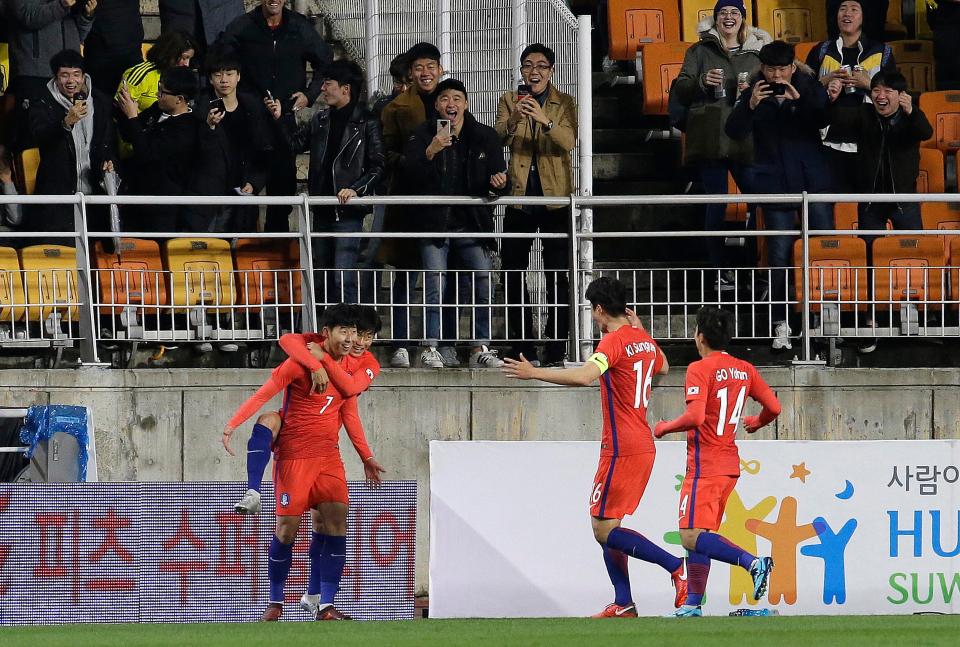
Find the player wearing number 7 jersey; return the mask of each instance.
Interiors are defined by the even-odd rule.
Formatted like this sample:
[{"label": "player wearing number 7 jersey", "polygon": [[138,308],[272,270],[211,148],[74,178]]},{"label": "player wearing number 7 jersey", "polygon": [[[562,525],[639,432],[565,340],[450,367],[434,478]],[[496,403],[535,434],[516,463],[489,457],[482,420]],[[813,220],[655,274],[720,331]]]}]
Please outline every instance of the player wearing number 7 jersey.
[{"label": "player wearing number 7 jersey", "polygon": [[780,413],[781,407],[774,393],[750,363],[733,357],[724,351],[732,336],[732,314],[711,306],[698,310],[695,344],[702,359],[689,365],[686,376],[686,412],[675,420],[658,422],[653,433],[658,438],[668,433],[685,431],[687,435],[687,468],[681,491],[679,511],[679,529],[683,547],[688,551],[688,593],[684,604],[671,615],[677,617],[697,617],[702,614],[700,606],[705,590],[711,559],[739,566],[749,571],[754,581],[754,599],[759,600],[765,592],[773,564],[771,558],[753,556],[715,532],[719,528],[727,500],[734,489],[740,474],[740,460],[735,438],[746,396],[750,396],[764,407],[759,415],[742,419],[744,427],[749,434],[772,422]]},{"label": "player wearing number 7 jersey", "polygon": [[602,547],[607,571],[615,590],[615,600],[594,618],[636,617],[627,568],[627,555],[661,566],[670,574],[676,591],[675,606],[679,606],[686,594],[683,560],[667,552],[639,533],[621,527],[622,519],[636,510],[642,497],[653,467],[656,451],[646,417],[654,375],[667,373],[669,366],[661,350],[639,323],[632,325],[626,311],[626,287],[618,281],[605,276],[592,282],[584,293],[592,307],[592,315],[603,335],[594,355],[581,367],[557,370],[535,368],[521,355],[520,361],[505,358],[504,372],[510,377],[521,379],[536,379],[560,385],[586,386],[600,379],[601,403],[603,426],[599,465],[590,496],[590,511],[595,539]]}]

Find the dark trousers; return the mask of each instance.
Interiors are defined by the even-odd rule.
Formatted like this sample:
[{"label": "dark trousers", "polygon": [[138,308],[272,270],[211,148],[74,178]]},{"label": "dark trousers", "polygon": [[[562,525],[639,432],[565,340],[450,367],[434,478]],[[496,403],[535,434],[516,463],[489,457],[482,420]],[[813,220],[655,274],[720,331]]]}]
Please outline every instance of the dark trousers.
[{"label": "dark trousers", "polygon": [[[282,148],[273,150],[266,186],[266,194],[272,196],[292,196],[297,194],[297,184],[296,155]],[[289,215],[292,209],[288,206],[268,206],[266,213],[265,232],[285,232],[289,230]]]},{"label": "dark trousers", "polygon": [[[568,248],[569,241],[562,239],[543,239],[543,256],[548,304],[561,304],[557,307],[548,306],[548,317],[545,332],[547,338],[557,340],[547,344],[548,361],[562,358],[569,335],[569,296],[568,273],[569,269]],[[531,303],[531,297],[523,270],[528,268],[532,238],[504,238],[502,242],[502,267],[505,271],[506,302],[510,304]],[[504,233],[561,233],[567,230],[567,213],[563,210],[550,210],[537,206],[532,212],[509,208],[505,210]],[[533,341],[536,337],[533,328],[533,307],[529,305],[514,305],[507,307],[506,316],[508,338],[523,342],[515,342],[515,351],[522,352],[530,359],[535,359]]]},{"label": "dark trousers", "polygon": [[936,63],[936,87],[937,91],[960,89],[960,26],[946,26],[934,30],[933,40],[934,44],[934,55]]},{"label": "dark trousers", "polygon": [[12,121],[22,127],[11,127],[9,134],[10,144],[14,150],[20,151],[36,147],[36,143],[32,139],[27,128],[29,104],[36,102],[39,98],[50,95],[47,86],[49,78],[19,76],[13,79],[10,85],[9,92],[16,97],[16,104]]},{"label": "dark trousers", "polygon": [[[709,164],[704,164],[699,167],[699,173],[705,194],[726,194],[728,190],[728,170],[732,175],[742,193],[753,193],[752,167],[725,160]],[[733,263],[732,256],[727,250],[724,244],[724,239],[719,237],[709,237],[706,241],[709,259],[712,266],[716,268],[723,268],[730,267]],[[705,231],[721,231],[729,227],[725,221],[727,204],[706,204],[705,213]],[[729,229],[735,228],[738,224],[730,224]]]},{"label": "dark trousers", "polygon": [[[792,256],[795,237],[787,235],[767,237],[768,251],[768,265],[771,269],[772,275],[770,279],[770,297],[774,304],[771,311],[771,317],[774,322],[787,320],[789,306],[785,302],[789,294],[787,278],[789,274],[789,268],[794,266]],[[764,209],[764,225],[767,230],[789,230],[797,227],[797,209],[783,209],[772,205]],[[809,230],[833,230],[834,224],[832,205],[825,203],[809,204]]]}]

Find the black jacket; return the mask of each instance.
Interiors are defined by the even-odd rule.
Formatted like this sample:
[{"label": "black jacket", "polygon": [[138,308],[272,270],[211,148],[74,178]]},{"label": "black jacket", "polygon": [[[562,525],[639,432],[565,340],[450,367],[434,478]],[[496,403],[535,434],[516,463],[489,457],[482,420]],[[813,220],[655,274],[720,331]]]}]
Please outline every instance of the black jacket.
[{"label": "black jacket", "polygon": [[[472,114],[467,111],[460,136],[464,144],[467,158],[466,186],[468,196],[485,197],[494,192],[490,184],[491,175],[507,172],[501,140],[494,129],[476,121]],[[436,133],[436,123],[428,120],[414,130],[405,147],[405,157],[407,165],[407,177],[417,179],[407,188],[412,195],[451,195],[442,179],[450,173],[448,149],[441,152],[431,160],[426,157],[426,150]],[[416,229],[420,231],[443,231],[449,213],[453,208],[465,212],[473,232],[493,232],[493,207],[479,206],[454,207],[439,205],[418,207],[411,210],[411,218]],[[484,245],[491,248],[496,242],[492,239],[484,239]],[[505,193],[509,190],[508,186],[495,193]]]},{"label": "black jacket", "polygon": [[743,91],[725,125],[726,134],[735,140],[753,136],[756,191],[760,193],[777,193],[824,192],[830,189],[830,174],[826,167],[819,130],[828,123],[827,94],[822,85],[808,72],[798,69],[790,81],[801,96],[796,100],[786,100],[780,103],[771,96],[764,100],[753,110],[749,107],[753,86]]},{"label": "black jacket", "polygon": [[93,52],[115,54],[133,51],[140,52],[144,36],[144,31],[140,8],[139,0],[99,0],[94,14],[95,18],[91,30],[84,43],[86,57]]},{"label": "black jacket", "polygon": [[[276,99],[283,101],[296,92],[304,92],[311,105],[319,95],[325,71],[332,60],[332,52],[308,19],[297,13],[284,9],[280,26],[274,31],[269,28],[259,6],[230,23],[223,35],[222,41],[237,51],[242,66],[241,87],[260,97],[265,97],[268,89]],[[308,61],[312,65],[313,75],[308,88],[306,80],[306,65]]]},{"label": "black jacket", "polygon": [[[36,181],[35,193],[41,195],[71,195],[77,192],[77,153],[71,132],[63,127],[63,121],[68,111],[48,93],[30,105],[28,120],[31,139],[38,144],[40,160]],[[107,96],[94,89],[90,95],[94,108],[93,138],[90,144],[90,176],[86,179],[92,187],[98,187],[102,178],[102,169],[104,162],[110,160],[116,164],[116,136],[112,119],[112,102]],[[74,230],[73,207],[69,205],[39,205],[28,210],[25,221],[26,228],[42,231]]]},{"label": "black jacket", "polygon": [[[353,189],[360,196],[370,195],[384,172],[384,154],[379,120],[358,100],[344,130],[342,140],[334,143],[338,151],[332,166],[332,183],[335,192],[345,188]],[[279,121],[282,137],[293,153],[301,153],[310,150],[308,189],[312,195],[320,195],[324,184],[323,163],[329,143],[330,125],[330,110],[322,110],[317,112],[309,122],[294,129],[286,119]]]},{"label": "black jacket", "polygon": [[[244,4],[242,0],[159,0],[159,10],[162,34],[172,30],[181,30],[203,39],[205,45],[210,45],[217,39],[232,21],[244,13]],[[198,24],[196,11],[198,5],[203,28],[203,34],[194,33]]]}]

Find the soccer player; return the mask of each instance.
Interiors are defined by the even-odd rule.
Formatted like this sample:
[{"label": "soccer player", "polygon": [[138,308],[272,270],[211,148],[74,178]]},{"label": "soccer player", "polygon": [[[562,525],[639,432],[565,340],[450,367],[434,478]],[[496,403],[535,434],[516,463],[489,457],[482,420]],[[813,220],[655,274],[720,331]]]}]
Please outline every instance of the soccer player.
[{"label": "soccer player", "polygon": [[593,318],[603,334],[596,351],[582,367],[559,369],[537,369],[520,354],[520,360],[506,359],[503,370],[510,378],[535,379],[565,386],[587,386],[600,379],[601,403],[603,426],[599,465],[590,496],[590,511],[595,539],[603,548],[604,561],[615,592],[615,601],[593,618],[637,617],[637,610],[632,598],[626,555],[661,566],[670,574],[676,592],[675,605],[679,606],[686,594],[683,560],[667,552],[637,532],[621,527],[622,519],[637,509],[653,467],[656,450],[646,419],[654,375],[666,373],[669,369],[665,356],[643,327],[631,325],[626,308],[626,287],[620,281],[602,276],[588,286],[585,295],[591,304]]},{"label": "soccer player", "polygon": [[681,488],[679,511],[679,529],[683,547],[687,550],[688,590],[686,600],[672,615],[676,617],[698,617],[702,615],[701,606],[712,559],[739,566],[749,571],[754,581],[753,599],[759,600],[765,592],[773,564],[771,557],[754,557],[715,532],[719,528],[728,497],[734,489],[740,474],[740,461],[735,439],[746,395],[759,402],[763,408],[759,415],[743,418],[743,427],[751,434],[774,420],[782,410],[776,396],[750,363],[731,356],[724,351],[732,336],[732,314],[711,306],[698,310],[694,341],[702,359],[689,365],[685,382],[687,411],[673,421],[661,421],[655,426],[654,435],[659,438],[668,433],[687,432],[687,460],[686,475]]}]

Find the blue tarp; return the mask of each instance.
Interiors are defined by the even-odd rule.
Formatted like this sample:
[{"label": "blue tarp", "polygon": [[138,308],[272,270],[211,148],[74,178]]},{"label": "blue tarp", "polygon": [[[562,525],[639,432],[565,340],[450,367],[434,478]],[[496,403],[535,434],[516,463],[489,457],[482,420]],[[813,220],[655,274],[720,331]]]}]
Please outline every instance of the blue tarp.
[{"label": "blue tarp", "polygon": [[63,432],[75,437],[79,445],[78,468],[78,481],[86,481],[89,441],[88,412],[86,407],[64,405],[30,406],[20,433],[20,441],[29,446],[27,458],[31,457],[39,443],[47,441],[57,432]]}]

